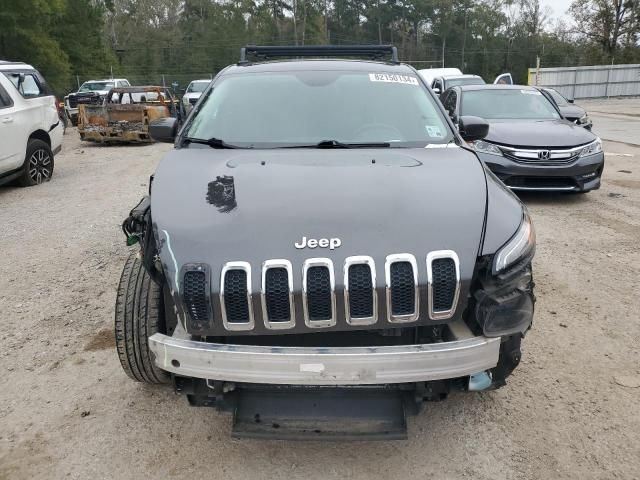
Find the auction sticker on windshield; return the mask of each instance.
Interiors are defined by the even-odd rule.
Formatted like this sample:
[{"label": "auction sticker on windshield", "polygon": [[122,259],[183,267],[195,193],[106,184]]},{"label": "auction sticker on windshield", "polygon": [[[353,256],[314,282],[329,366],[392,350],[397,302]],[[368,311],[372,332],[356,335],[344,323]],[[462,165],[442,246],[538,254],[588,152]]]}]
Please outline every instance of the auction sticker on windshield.
[{"label": "auction sticker on windshield", "polygon": [[418,86],[418,81],[416,77],[408,75],[404,75],[381,73],[370,73],[369,76],[370,81],[375,82],[398,83]]}]

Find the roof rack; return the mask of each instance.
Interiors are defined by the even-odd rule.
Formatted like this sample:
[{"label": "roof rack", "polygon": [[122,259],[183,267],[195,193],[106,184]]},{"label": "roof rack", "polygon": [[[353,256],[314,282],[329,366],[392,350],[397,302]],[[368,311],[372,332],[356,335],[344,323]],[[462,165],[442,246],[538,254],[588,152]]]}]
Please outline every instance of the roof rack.
[{"label": "roof rack", "polygon": [[400,63],[399,61],[396,47],[392,45],[315,45],[293,46],[264,46],[248,45],[241,48],[239,64],[248,64],[247,55],[253,55],[262,59],[267,59],[275,57],[366,57],[377,60],[387,55],[391,55],[391,63]]}]

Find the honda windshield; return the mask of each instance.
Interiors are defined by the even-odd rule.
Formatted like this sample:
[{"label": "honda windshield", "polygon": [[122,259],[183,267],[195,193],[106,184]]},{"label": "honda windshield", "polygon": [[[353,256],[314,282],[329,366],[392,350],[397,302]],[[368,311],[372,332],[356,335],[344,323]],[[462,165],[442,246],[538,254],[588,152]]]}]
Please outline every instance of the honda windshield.
[{"label": "honda windshield", "polygon": [[461,98],[461,115],[477,116],[488,119],[559,119],[560,115],[548,99],[537,90],[532,89],[506,88],[490,88],[475,90],[463,90]]},{"label": "honda windshield", "polygon": [[232,145],[257,148],[309,146],[318,145],[327,146],[329,140],[334,146],[347,145],[387,144],[392,147],[423,147],[429,144],[445,144],[455,138],[433,98],[415,74],[398,75],[379,72],[323,71],[292,71],[282,72],[229,74],[220,78],[202,102],[193,120],[185,130],[184,135],[193,139],[218,139]]}]

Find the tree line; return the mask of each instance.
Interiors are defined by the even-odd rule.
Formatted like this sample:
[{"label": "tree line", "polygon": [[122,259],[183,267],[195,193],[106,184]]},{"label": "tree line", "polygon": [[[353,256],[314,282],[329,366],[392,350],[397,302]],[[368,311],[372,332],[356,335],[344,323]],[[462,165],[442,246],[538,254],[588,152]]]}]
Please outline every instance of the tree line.
[{"label": "tree line", "polygon": [[138,84],[177,81],[182,85],[197,76],[212,75],[225,66],[238,60],[239,48],[246,44],[357,44],[392,43],[398,47],[400,58],[418,68],[449,66],[490,79],[500,72],[510,71],[518,82],[526,82],[527,68],[535,66],[538,56],[543,67],[617,63],[640,63],[640,0],[574,0],[566,16],[543,7],[539,0],[46,0],[0,0],[0,59],[25,61],[39,68],[59,95],[73,90],[78,78],[125,77]]}]

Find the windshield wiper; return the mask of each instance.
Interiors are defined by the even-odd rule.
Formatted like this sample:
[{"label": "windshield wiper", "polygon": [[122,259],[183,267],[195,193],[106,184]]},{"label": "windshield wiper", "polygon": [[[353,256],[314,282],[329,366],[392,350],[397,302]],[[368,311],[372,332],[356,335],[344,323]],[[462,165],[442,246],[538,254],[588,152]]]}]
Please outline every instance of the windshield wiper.
[{"label": "windshield wiper", "polygon": [[182,142],[187,144],[194,143],[207,145],[213,148],[220,149],[233,149],[250,148],[248,147],[243,147],[229,144],[222,140],[214,137],[208,139],[204,139],[189,137],[184,137]]},{"label": "windshield wiper", "polygon": [[337,140],[323,140],[319,142],[314,144],[294,145],[283,147],[281,148],[316,148],[321,149],[344,148],[387,148],[392,145],[388,142],[381,142],[359,143],[351,143],[341,142]]}]

